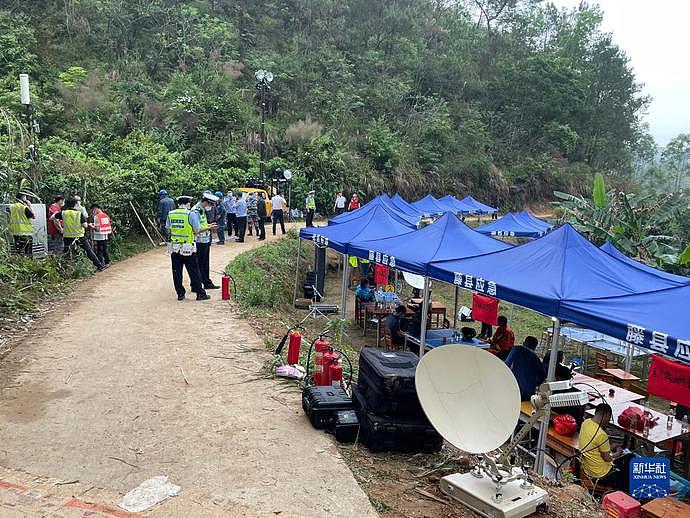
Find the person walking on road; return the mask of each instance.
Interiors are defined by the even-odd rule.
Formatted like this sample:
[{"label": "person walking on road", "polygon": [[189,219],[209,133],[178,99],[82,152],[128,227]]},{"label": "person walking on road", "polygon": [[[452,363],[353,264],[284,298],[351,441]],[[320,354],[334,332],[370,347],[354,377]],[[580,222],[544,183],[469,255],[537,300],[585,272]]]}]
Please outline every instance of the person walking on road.
[{"label": "person walking on road", "polygon": [[48,207],[47,212],[48,251],[54,253],[61,253],[63,250],[63,225],[61,221],[53,219],[52,216],[56,213],[61,211],[65,203],[65,199],[64,196],[56,196],[52,204]]},{"label": "person walking on road", "polygon": [[273,235],[276,236],[276,226],[278,222],[280,223],[282,234],[285,234],[284,217],[284,210],[287,209],[285,200],[279,191],[271,200],[272,208],[272,227]]},{"label": "person walking on road", "polygon": [[160,200],[157,207],[159,226],[167,242],[170,242],[170,233],[166,226],[168,213],[175,208],[175,203],[169,196],[167,190],[161,189],[158,194],[159,194]]},{"label": "person walking on road", "polygon": [[204,191],[201,200],[191,209],[189,217],[190,222],[195,231],[195,236],[197,259],[201,282],[205,289],[218,289],[220,286],[214,285],[210,277],[210,258],[211,232],[217,228],[216,223],[207,221],[207,211],[218,199],[214,194],[209,191]]},{"label": "person walking on road", "polygon": [[261,192],[257,201],[257,219],[259,232],[258,237],[259,240],[265,240],[265,221],[267,214],[266,202],[263,191]]},{"label": "person walking on road", "polygon": [[51,218],[63,221],[64,227],[63,233],[64,245],[64,249],[68,256],[72,257],[72,247],[74,243],[81,247],[87,256],[98,270],[101,271],[109,266],[102,263],[94,252],[89,242],[85,236],[85,229],[88,228],[88,221],[77,204],[77,200],[73,198],[66,202],[62,210],[54,214]]},{"label": "person walking on road", "polygon": [[241,191],[238,195],[237,200],[235,205],[236,215],[236,223],[238,234],[235,242],[244,242],[244,238],[246,229],[247,219],[247,202],[243,198]]},{"label": "person walking on road", "polygon": [[306,227],[313,227],[313,220],[316,208],[315,199],[315,190],[310,190],[305,200],[306,216]]},{"label": "person walking on road", "polygon": [[342,214],[345,210],[345,206],[347,201],[342,192],[338,192],[338,193],[335,200],[333,210],[336,215],[338,215]]},{"label": "person walking on road", "polygon": [[[226,210],[225,205],[223,201],[219,201],[216,206],[216,217],[215,222],[217,223],[218,227],[216,231],[218,239],[217,245],[225,245],[225,232],[227,220],[227,214]],[[223,197],[222,192],[219,191],[214,194],[221,200]]]},{"label": "person walking on road", "polygon": [[168,249],[171,259],[173,283],[179,301],[184,300],[186,292],[183,283],[183,267],[186,269],[191,282],[192,291],[196,293],[196,300],[206,300],[211,299],[202,286],[197,257],[197,243],[195,243],[195,235],[204,231],[199,222],[199,218],[192,218],[190,207],[192,198],[188,196],[181,196],[177,198],[178,208],[171,210],[168,214],[166,222],[166,228],[169,232],[171,237],[168,243]]},{"label": "person walking on road", "polygon": [[93,232],[92,236],[93,240],[94,250],[100,262],[105,266],[110,265],[111,261],[108,252],[108,243],[109,237],[112,232],[112,224],[110,218],[102,209],[98,204],[92,204],[90,208],[93,216]]},{"label": "person walking on road", "polygon": [[33,231],[32,220],[36,217],[31,204],[24,193],[19,193],[16,197],[16,201],[9,206],[9,228],[13,241],[13,246],[15,253],[31,256],[33,245]]}]

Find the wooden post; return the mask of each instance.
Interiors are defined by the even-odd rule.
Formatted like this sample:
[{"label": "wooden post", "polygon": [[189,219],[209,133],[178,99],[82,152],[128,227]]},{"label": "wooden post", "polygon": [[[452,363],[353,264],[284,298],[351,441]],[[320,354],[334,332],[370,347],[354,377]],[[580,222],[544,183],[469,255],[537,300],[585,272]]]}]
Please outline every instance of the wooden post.
[{"label": "wooden post", "polygon": [[152,246],[156,247],[155,243],[151,237],[147,229],[138,213],[131,200],[130,199],[129,203],[131,207],[135,214],[135,215],[150,241],[152,245]]}]

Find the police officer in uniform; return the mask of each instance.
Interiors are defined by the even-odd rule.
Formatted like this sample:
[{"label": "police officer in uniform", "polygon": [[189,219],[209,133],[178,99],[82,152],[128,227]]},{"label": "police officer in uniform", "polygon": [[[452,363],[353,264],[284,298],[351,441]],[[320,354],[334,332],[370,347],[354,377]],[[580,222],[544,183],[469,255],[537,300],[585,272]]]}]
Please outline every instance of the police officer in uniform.
[{"label": "police officer in uniform", "polygon": [[178,208],[170,211],[167,216],[166,227],[170,234],[170,240],[168,248],[171,258],[173,282],[179,300],[185,300],[185,289],[183,285],[183,266],[185,267],[190,278],[192,291],[196,293],[196,300],[206,300],[211,299],[202,286],[197,259],[197,245],[195,241],[195,234],[205,230],[199,225],[194,227],[190,220],[190,207],[192,198],[188,196],[179,196],[177,200]]},{"label": "police officer in uniform", "polygon": [[217,229],[217,224],[214,222],[209,223],[207,213],[219,199],[210,191],[204,191],[201,199],[191,210],[190,217],[190,221],[195,230],[197,226],[202,230],[195,231],[195,236],[197,259],[202,284],[205,289],[217,289],[220,287],[215,285],[210,278],[210,250],[212,238],[211,231]]}]

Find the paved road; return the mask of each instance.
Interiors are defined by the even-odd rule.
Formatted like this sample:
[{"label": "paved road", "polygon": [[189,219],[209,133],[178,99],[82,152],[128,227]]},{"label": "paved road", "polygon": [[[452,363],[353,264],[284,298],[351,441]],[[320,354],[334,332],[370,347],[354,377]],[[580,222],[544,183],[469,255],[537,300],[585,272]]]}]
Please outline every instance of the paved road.
[{"label": "paved road", "polygon": [[[176,503],[159,505],[154,514],[188,516],[197,514],[200,505],[211,502],[215,508],[234,515],[272,515],[367,517],[377,515],[342,459],[330,437],[311,428],[301,410],[299,393],[278,382],[259,378],[262,366],[270,358],[260,338],[221,298],[218,290],[211,292],[213,300],[177,302],[172,286],[169,258],[161,248],[129,259],[80,284],[53,313],[43,319],[0,365],[0,464],[35,475],[95,485],[114,495],[128,491],[153,475],[165,475],[184,488]],[[257,245],[254,237],[243,243],[212,247],[212,269],[219,271],[239,252]],[[186,509],[184,494],[197,495]],[[118,501],[103,501],[114,506]]]}]

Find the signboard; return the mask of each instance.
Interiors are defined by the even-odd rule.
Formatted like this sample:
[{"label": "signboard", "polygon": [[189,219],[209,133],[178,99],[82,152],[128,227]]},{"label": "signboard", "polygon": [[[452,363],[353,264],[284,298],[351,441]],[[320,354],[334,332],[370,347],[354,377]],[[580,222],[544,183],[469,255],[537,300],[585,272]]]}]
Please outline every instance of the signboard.
[{"label": "signboard", "polygon": [[652,361],[649,369],[648,390],[650,394],[661,397],[665,399],[679,403],[685,406],[690,406],[690,366],[673,361],[654,354],[652,357]]}]

